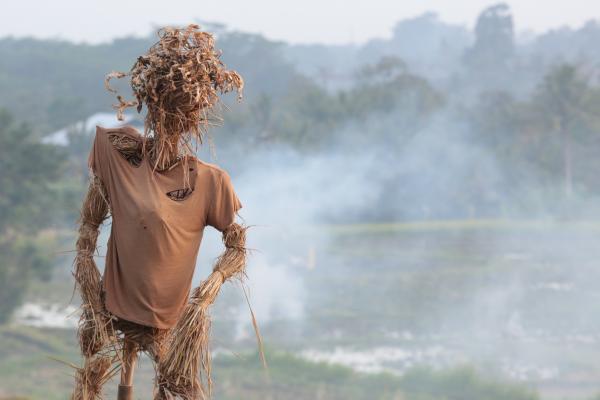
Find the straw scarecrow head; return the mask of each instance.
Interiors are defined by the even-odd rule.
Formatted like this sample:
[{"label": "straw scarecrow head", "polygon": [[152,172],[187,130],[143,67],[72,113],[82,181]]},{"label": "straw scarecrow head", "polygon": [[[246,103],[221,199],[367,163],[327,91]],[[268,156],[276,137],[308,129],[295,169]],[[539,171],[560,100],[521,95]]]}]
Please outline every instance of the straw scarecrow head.
[{"label": "straw scarecrow head", "polygon": [[159,169],[166,166],[178,156],[193,154],[196,144],[201,144],[209,126],[219,124],[222,120],[220,113],[222,104],[218,95],[236,90],[240,102],[244,83],[242,78],[236,71],[227,70],[220,58],[222,52],[216,49],[213,34],[199,30],[199,25],[190,24],[184,29],[165,27],[158,30],[159,41],[152,45],[146,54],[138,57],[129,73],[113,71],[106,76],[105,83],[106,89],[114,93],[118,92],[109,86],[110,79],[131,76],[130,84],[137,101],[127,101],[120,95],[116,95],[119,103],[112,106],[117,110],[117,118],[123,121],[123,112],[126,108],[135,106],[139,114],[144,104],[147,108],[144,132],[145,136],[153,136],[155,145],[153,161]]}]

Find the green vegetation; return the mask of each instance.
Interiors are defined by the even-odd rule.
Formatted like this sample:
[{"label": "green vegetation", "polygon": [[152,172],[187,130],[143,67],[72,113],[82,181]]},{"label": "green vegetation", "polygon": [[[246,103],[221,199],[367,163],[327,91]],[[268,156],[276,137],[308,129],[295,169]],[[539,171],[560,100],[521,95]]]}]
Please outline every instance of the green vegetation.
[{"label": "green vegetation", "polygon": [[493,399],[509,399],[536,400],[540,397],[532,391],[522,386],[509,383],[502,383],[481,377],[475,370],[469,367],[465,367],[444,371],[433,371],[425,369],[417,369],[410,371],[403,377],[401,386],[406,394],[406,399],[417,400],[470,400]]},{"label": "green vegetation", "polygon": [[[344,367],[305,361],[284,352],[271,351],[267,353],[269,366],[268,374],[264,371],[257,354],[221,355],[214,360],[216,390],[215,398],[223,400],[236,400],[240,399],[259,400],[267,398],[282,400],[324,399],[331,400],[372,400],[471,400],[485,399],[494,400],[534,400],[538,397],[522,385],[485,378],[473,369],[464,367],[441,372],[424,369],[415,369],[401,378],[390,374],[361,374]],[[6,395],[21,396],[30,400],[42,399],[55,400],[67,398],[71,387],[71,369],[66,363],[77,362],[77,349],[74,332],[57,330],[0,327],[0,386]],[[147,399],[151,395],[153,371],[149,360],[143,359],[135,382],[138,397]],[[114,395],[115,381],[106,385],[107,396]]]},{"label": "green vegetation", "polygon": [[54,261],[49,246],[54,243],[52,233],[40,234],[41,230],[52,222],[56,222],[56,214],[62,205],[58,203],[58,192],[56,182],[63,172],[64,155],[57,147],[42,144],[32,136],[32,129],[25,124],[17,124],[8,112],[0,109],[0,184],[2,190],[0,194],[0,265],[0,324],[6,321],[15,307],[19,305],[25,294],[29,282],[35,278],[49,279],[51,276],[50,267]]}]

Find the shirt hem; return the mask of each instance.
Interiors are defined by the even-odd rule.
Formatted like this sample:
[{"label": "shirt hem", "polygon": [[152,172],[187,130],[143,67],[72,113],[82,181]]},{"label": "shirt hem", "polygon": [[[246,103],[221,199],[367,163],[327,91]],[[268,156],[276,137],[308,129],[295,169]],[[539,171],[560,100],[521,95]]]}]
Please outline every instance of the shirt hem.
[{"label": "shirt hem", "polygon": [[146,326],[154,328],[163,329],[169,329],[173,328],[176,324],[176,322],[169,325],[165,325],[153,323],[135,318],[130,317],[126,316],[120,312],[115,312],[113,307],[109,306],[109,302],[106,300],[105,308],[112,314],[121,319]]}]

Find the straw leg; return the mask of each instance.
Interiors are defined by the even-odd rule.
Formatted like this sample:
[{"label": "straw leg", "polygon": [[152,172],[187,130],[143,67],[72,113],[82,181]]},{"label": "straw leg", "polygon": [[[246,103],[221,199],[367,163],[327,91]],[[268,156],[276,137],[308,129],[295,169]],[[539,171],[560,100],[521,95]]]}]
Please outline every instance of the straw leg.
[{"label": "straw leg", "polygon": [[72,400],[95,400],[100,398],[103,385],[111,376],[110,370],[113,362],[112,358],[101,354],[97,354],[89,357],[85,357],[84,364],[81,368],[77,368],[76,373],[76,384],[70,398]]}]

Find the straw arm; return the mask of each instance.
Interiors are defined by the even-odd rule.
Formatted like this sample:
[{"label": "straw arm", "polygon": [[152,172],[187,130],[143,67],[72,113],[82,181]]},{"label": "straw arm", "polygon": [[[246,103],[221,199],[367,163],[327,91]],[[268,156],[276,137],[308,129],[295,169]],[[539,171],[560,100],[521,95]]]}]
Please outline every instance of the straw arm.
[{"label": "straw arm", "polygon": [[96,311],[100,311],[100,306],[102,302],[100,296],[100,285],[101,275],[93,259],[97,246],[97,240],[102,222],[108,217],[109,211],[108,200],[102,183],[97,176],[93,175],[90,180],[89,187],[80,212],[78,235],[76,246],[77,251],[74,276],[82,297],[83,302],[91,305]]},{"label": "straw arm", "polygon": [[176,326],[171,330],[168,350],[159,362],[157,379],[159,388],[154,400],[164,400],[177,397],[184,400],[209,399],[212,391],[211,368],[211,359],[209,345],[209,340],[211,321],[208,310],[217,297],[221,287],[227,279],[234,277],[243,278],[245,274],[247,250],[245,246],[246,228],[234,222],[223,231],[224,252],[218,258],[210,275],[199,287],[195,288]]},{"label": "straw arm", "polygon": [[80,213],[78,235],[76,244],[77,254],[75,259],[74,276],[76,286],[79,290],[82,300],[81,308],[82,312],[79,325],[79,337],[82,353],[89,357],[97,352],[110,342],[109,324],[110,318],[104,307],[102,295],[101,275],[93,258],[95,252],[101,223],[109,216],[109,201],[104,187],[99,178],[92,173],[88,189]]}]

